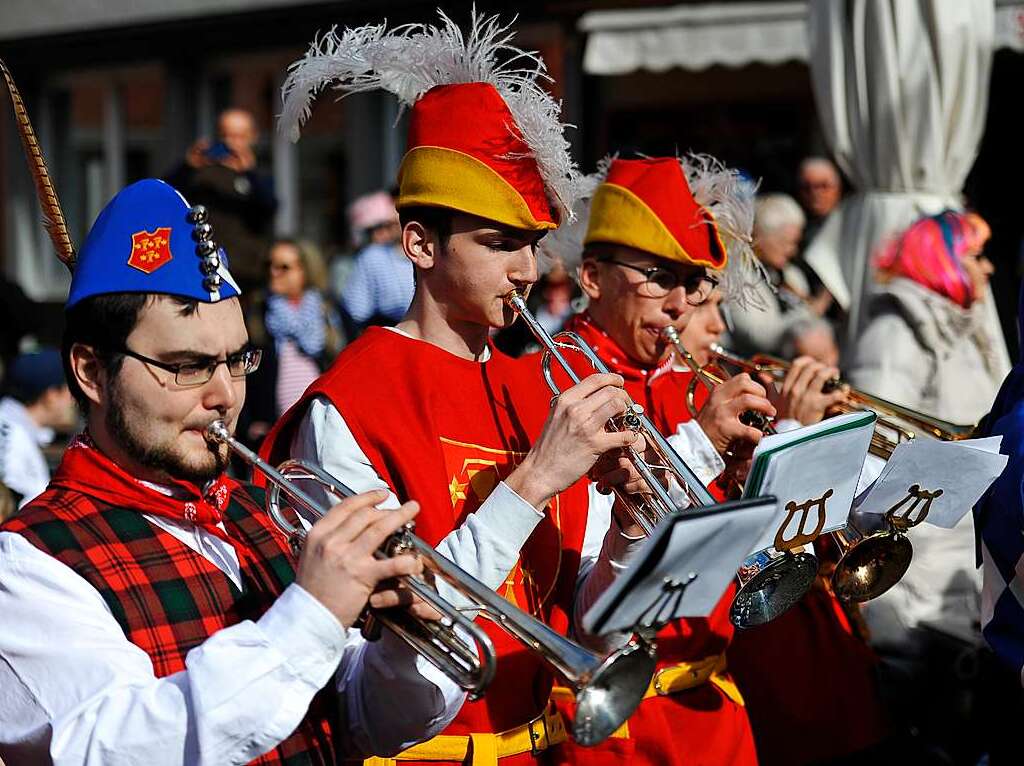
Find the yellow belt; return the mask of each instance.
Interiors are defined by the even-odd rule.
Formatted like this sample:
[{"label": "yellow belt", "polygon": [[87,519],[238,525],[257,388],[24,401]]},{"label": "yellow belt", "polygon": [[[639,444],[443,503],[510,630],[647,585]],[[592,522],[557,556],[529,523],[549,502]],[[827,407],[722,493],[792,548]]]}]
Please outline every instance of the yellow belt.
[{"label": "yellow belt", "polygon": [[[730,699],[738,705],[744,705],[744,700],[737,686],[725,673],[726,667],[726,658],[724,654],[710,656],[693,662],[682,662],[663,668],[655,673],[644,695],[643,700],[656,696],[666,696],[695,688],[709,681],[717,687]],[[571,690],[565,687],[556,687],[552,690],[551,699],[558,701],[572,701],[573,697]],[[612,738],[629,738],[628,721],[612,734]]]},{"label": "yellow belt", "polygon": [[500,733],[476,733],[468,735],[438,735],[427,741],[409,748],[390,758],[373,757],[363,760],[364,766],[393,766],[399,761],[462,761],[471,753],[471,766],[496,766],[499,758],[529,752],[538,753],[554,745],[565,741],[567,736],[563,719],[556,709],[550,706],[545,712],[526,724]]},{"label": "yellow belt", "polygon": [[659,670],[654,676],[645,694],[644,699],[659,695],[664,696],[695,688],[709,681],[717,687],[730,699],[738,705],[744,705],[744,700],[737,686],[725,673],[727,665],[725,654],[720,654],[692,662],[682,662]]}]

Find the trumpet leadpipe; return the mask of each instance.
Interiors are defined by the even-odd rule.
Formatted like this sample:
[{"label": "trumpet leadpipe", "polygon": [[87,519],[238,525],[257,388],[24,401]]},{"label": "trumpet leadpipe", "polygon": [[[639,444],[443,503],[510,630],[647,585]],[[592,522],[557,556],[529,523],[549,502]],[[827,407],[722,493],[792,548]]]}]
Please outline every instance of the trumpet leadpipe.
[{"label": "trumpet leadpipe", "polygon": [[[657,456],[659,465],[650,465],[633,447],[627,448],[627,455],[651,493],[651,500],[645,501],[627,496],[619,490],[614,490],[637,523],[648,535],[652,533],[661,517],[680,509],[671,494],[655,474],[655,470],[665,470],[674,478],[693,506],[713,505],[715,501],[702,482],[645,415],[642,407],[630,400],[625,414],[620,418],[609,421],[609,430],[620,430],[627,428],[643,436]],[[529,311],[522,293],[514,291],[506,295],[506,302],[525,323],[544,350],[542,366],[546,383],[555,396],[563,392],[551,374],[551,361],[555,360],[574,386],[582,380],[562,352],[569,351],[583,355],[595,372],[610,373],[609,369],[584,340],[574,333],[564,331],[553,337]]]}]

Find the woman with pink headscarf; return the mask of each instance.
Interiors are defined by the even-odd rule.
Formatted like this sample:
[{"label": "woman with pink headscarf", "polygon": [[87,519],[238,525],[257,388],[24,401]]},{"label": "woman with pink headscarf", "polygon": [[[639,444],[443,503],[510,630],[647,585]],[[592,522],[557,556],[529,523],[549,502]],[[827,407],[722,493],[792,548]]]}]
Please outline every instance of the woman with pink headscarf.
[{"label": "woman with pink headscarf", "polygon": [[[869,321],[848,377],[856,387],[945,420],[973,424],[989,411],[1001,383],[1002,371],[982,320],[984,298],[993,267],[982,252],[991,230],[976,214],[948,211],[920,219],[885,246],[876,259],[879,284],[870,305]],[[945,752],[952,762],[976,762],[983,745],[976,725],[986,698],[992,697],[991,678],[978,670],[990,665],[980,632],[981,574],[976,567],[973,516],[969,513],[951,530],[923,524],[913,529],[914,560],[903,579],[882,596],[863,605],[862,612],[880,661],[881,682],[897,731],[910,732],[935,752]]]},{"label": "woman with pink headscarf", "polygon": [[974,423],[988,411],[1001,382],[1002,372],[984,326],[978,304],[985,297],[993,266],[982,252],[991,230],[977,214],[948,211],[918,220],[884,247],[876,259],[878,285],[869,307],[869,319],[848,375],[853,386],[954,423]]}]

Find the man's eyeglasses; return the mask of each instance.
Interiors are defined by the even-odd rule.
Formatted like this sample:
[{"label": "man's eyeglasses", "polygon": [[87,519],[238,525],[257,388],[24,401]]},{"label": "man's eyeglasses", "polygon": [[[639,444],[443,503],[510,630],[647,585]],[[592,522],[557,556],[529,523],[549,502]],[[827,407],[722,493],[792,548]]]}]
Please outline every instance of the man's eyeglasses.
[{"label": "man's eyeglasses", "polygon": [[208,361],[171,364],[147,357],[124,347],[114,350],[145,363],[172,373],[178,386],[185,387],[200,386],[211,380],[221,363],[227,366],[230,376],[234,378],[242,378],[258,370],[262,357],[262,351],[258,349],[246,349],[222,359],[212,359]]},{"label": "man's eyeglasses", "polygon": [[600,262],[611,263],[643,274],[647,280],[641,284],[642,293],[652,298],[661,298],[666,296],[677,287],[682,286],[685,291],[687,303],[696,307],[707,301],[719,283],[719,279],[706,273],[694,273],[683,277],[672,270],[656,266],[644,267],[610,258],[603,258]]}]

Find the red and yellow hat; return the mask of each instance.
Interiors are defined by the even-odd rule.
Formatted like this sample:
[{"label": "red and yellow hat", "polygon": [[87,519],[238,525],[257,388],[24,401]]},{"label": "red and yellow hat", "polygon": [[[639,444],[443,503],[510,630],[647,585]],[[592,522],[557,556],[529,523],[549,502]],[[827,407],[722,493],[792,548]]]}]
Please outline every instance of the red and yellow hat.
[{"label": "red and yellow hat", "polygon": [[549,200],[536,159],[518,132],[509,129],[515,122],[508,106],[495,87],[488,82],[436,86],[417,101],[411,110],[407,151],[398,172],[399,188],[397,207],[436,206],[457,210],[521,229],[534,230],[552,229],[558,226],[559,219]]},{"label": "red and yellow hat", "polygon": [[305,58],[293,64],[283,90],[282,126],[296,140],[299,126],[309,117],[312,99],[329,84],[343,95],[377,89],[391,91],[410,112],[407,152],[400,166],[397,207],[432,206],[464,212],[513,227],[535,231],[553,229],[570,216],[579,175],[571,159],[559,117],[560,107],[540,84],[546,71],[539,57],[508,45],[512,35],[496,18],[473,15],[471,29],[465,34],[443,12],[441,26],[410,25],[387,31],[385,24],[333,31],[314,41]]},{"label": "red and yellow hat", "polygon": [[714,215],[696,201],[678,157],[667,158],[615,159],[609,166],[605,180],[598,186],[591,203],[588,227],[584,239],[584,244],[607,243],[629,246],[667,259],[721,270],[727,262],[727,251],[722,241]]}]

